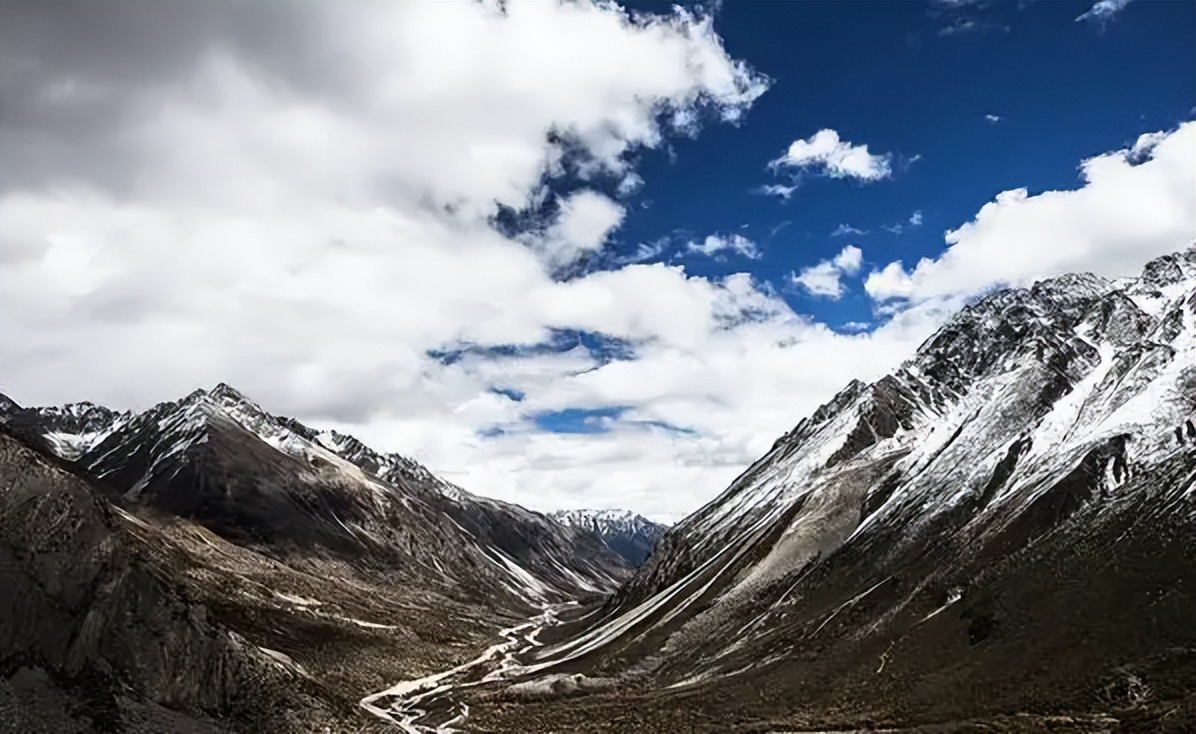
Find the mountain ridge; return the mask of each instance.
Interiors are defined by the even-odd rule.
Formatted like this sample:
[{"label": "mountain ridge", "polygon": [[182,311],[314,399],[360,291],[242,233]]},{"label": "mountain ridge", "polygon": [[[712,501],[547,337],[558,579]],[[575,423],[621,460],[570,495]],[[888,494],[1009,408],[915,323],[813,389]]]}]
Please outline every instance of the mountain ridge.
[{"label": "mountain ridge", "polygon": [[667,526],[657,523],[629,510],[604,510],[581,509],[556,511],[549,515],[564,524],[589,530],[600,536],[604,542],[635,567],[641,565],[651,553]]},{"label": "mountain ridge", "polygon": [[[644,726],[710,728],[715,720],[771,721],[773,728],[855,729],[883,721],[897,728],[1001,717],[1020,710],[1042,716],[1069,711],[1081,731],[1108,717],[1158,722],[1167,711],[1186,712],[1176,721],[1196,721],[1196,700],[1182,682],[1196,671],[1196,633],[1182,611],[1196,601],[1196,567],[1182,560],[1196,540],[1196,253],[1196,247],[1148,263],[1139,277],[1114,281],[1087,274],[1069,275],[988,295],[951,318],[896,370],[869,385],[855,380],[783,436],[718,497],[667,531],[655,553],[598,613],[560,633],[561,642],[533,657],[515,677],[524,687],[566,672],[638,693],[644,709],[630,714],[614,693],[542,704],[535,732],[615,715],[633,715]],[[1123,691],[1142,685],[1150,702],[1132,702]],[[1047,725],[1040,719],[1000,724],[1013,730]],[[689,704],[693,723],[677,724],[681,702]],[[965,690],[948,686],[959,675],[973,683]],[[492,727],[508,719],[478,712]]]},{"label": "mountain ridge", "polygon": [[[227,523],[221,495],[206,497],[203,487],[211,483],[196,475],[171,490],[174,481],[196,473],[195,465],[210,465],[226,486],[242,485],[257,470],[291,475],[306,503],[317,502],[295,518],[324,542],[348,553],[351,547],[376,545],[378,531],[387,534],[385,524],[367,529],[337,514],[352,511],[369,513],[379,500],[415,509],[428,521],[440,517],[454,528],[437,531],[442,536],[464,531],[489,550],[487,560],[528,584],[524,562],[559,588],[596,594],[615,585],[624,572],[621,561],[596,538],[556,523],[546,516],[512,505],[475,496],[436,477],[419,463],[398,455],[380,455],[350,436],[316,431],[293,419],[273,415],[232,387],[222,382],[210,390],[199,389],[176,401],[161,403],[138,414],[113,412],[87,403],[80,408],[23,409],[14,404],[5,412],[4,421],[24,431],[51,438],[50,448],[86,476],[131,502],[148,501],[173,514],[215,513],[207,519],[225,532],[242,532],[241,541],[264,541],[264,534],[278,533],[280,519],[292,516],[272,499],[278,492],[262,494],[256,485],[243,489],[274,507],[273,515],[256,512],[244,528]],[[537,581],[518,593],[535,597],[575,593],[539,589]],[[217,467],[233,455],[242,457],[241,476]],[[330,494],[314,489],[324,480],[340,488]],[[74,441],[64,440],[72,427],[81,433]],[[79,415],[91,415],[91,423],[80,426]],[[422,565],[435,566],[436,558],[427,558]]]}]

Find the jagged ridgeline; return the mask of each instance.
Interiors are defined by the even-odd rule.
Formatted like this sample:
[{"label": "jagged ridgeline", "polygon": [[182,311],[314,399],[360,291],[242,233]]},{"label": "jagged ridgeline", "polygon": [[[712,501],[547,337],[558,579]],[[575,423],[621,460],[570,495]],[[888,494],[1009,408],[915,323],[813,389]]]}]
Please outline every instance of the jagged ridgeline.
[{"label": "jagged ridgeline", "polygon": [[[788,433],[717,498],[666,532],[629,514],[579,511],[550,517],[468,494],[407,458],[375,452],[355,439],[273,416],[226,385],[133,415],[86,404],[33,410],[0,400],[0,722],[15,731],[296,731],[683,732],[872,730],[933,731],[1193,731],[1196,713],[1196,248],[1151,262],[1139,278],[1113,281],[1081,273],[991,294],[953,317],[896,371],[872,384],[853,382]],[[634,574],[627,561],[653,547]]]},{"label": "jagged ridgeline", "polygon": [[636,567],[642,564],[652,552],[660,538],[666,530],[666,526],[629,511],[621,510],[566,510],[552,513],[553,518],[567,525],[590,530],[601,536],[606,543],[629,563]]},{"label": "jagged ridgeline", "polygon": [[375,452],[350,436],[318,431],[270,413],[225,384],[137,414],[116,412],[87,403],[57,408],[23,408],[6,398],[0,401],[0,589],[1,729],[15,731],[122,730],[156,732],[229,725],[236,729],[274,731],[340,730],[347,720],[370,725],[357,703],[365,694],[399,680],[452,666],[487,644],[495,629],[554,603],[602,597],[629,575],[628,564],[597,535],[510,504],[475,496],[441,480],[409,458]]},{"label": "jagged ridgeline", "polygon": [[[576,692],[517,710],[529,731],[842,730],[927,727],[926,731],[1100,731],[1189,731],[1196,722],[1196,411],[1196,248],[1150,262],[1139,278],[1114,281],[1080,273],[995,293],[958,313],[896,371],[872,384],[854,382],[784,436],[721,495],[667,532],[646,564],[599,612],[561,634],[561,643],[528,661],[523,686],[537,680]],[[473,717],[499,731],[515,717],[476,698]]]}]

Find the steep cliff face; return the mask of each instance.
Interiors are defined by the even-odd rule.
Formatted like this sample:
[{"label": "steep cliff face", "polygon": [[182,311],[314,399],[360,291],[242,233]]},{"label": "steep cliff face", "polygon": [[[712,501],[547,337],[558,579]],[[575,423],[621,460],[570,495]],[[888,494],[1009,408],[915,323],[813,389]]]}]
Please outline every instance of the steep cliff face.
[{"label": "steep cliff face", "polygon": [[[642,722],[668,721],[681,701],[697,716],[800,726],[855,727],[885,722],[928,724],[1018,713],[1090,712],[1159,721],[1165,711],[1191,722],[1196,662],[1196,630],[1188,611],[1196,602],[1196,429],[1192,428],[1196,401],[1196,248],[1152,262],[1139,278],[1115,282],[1078,274],[993,294],[955,316],[897,371],[870,385],[854,382],[782,438],[719,497],[666,533],[656,552],[600,613],[574,628],[575,635],[523,670],[532,677],[568,670],[615,680],[650,698],[637,715]],[[618,706],[599,696],[581,706]]]},{"label": "steep cliff face", "polygon": [[286,706],[307,708],[303,718],[312,722],[331,720],[330,710],[315,693],[315,687],[292,666],[281,666],[265,652],[216,621],[208,608],[188,592],[182,575],[170,558],[169,543],[133,517],[108,504],[80,480],[3,430],[0,436],[0,585],[5,590],[0,599],[0,719],[10,731],[218,731],[217,718],[249,727],[288,726],[285,718],[274,721],[275,709]]}]

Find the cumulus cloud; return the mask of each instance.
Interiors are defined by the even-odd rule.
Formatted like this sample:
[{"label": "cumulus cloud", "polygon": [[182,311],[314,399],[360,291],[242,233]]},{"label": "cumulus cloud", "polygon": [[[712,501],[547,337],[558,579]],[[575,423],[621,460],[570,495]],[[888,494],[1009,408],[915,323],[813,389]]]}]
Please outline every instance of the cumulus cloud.
[{"label": "cumulus cloud", "polygon": [[843,287],[841,283],[841,272],[833,262],[825,260],[815,265],[803,268],[800,272],[792,276],[792,281],[803,288],[809,294],[817,296],[825,296],[834,300],[840,298],[843,292]]},{"label": "cumulus cloud", "polygon": [[988,123],[993,124],[999,123],[1003,118],[999,115],[988,113],[990,114],[985,114],[984,118]]},{"label": "cumulus cloud", "polygon": [[[631,406],[609,431],[596,434],[544,434],[514,421],[495,439],[464,438],[474,443],[473,462],[455,462],[445,474],[467,487],[485,487],[501,496],[539,506],[578,506],[579,497],[616,498],[663,519],[676,519],[712,496],[772,445],[774,439],[842,387],[848,375],[874,380],[897,364],[960,304],[947,302],[921,304],[868,333],[843,334],[794,314],[781,301],[759,295],[752,295],[761,317],[730,328],[712,330],[695,348],[678,348],[658,343],[638,345],[634,359],[616,360],[586,370],[583,366],[539,383],[535,377],[515,384],[528,393],[520,406],[529,410]],[[754,291],[745,278],[723,286],[746,296]],[[386,434],[391,431],[380,421],[369,428]]]},{"label": "cumulus cloud", "polygon": [[552,263],[556,265],[568,264],[583,254],[600,249],[610,233],[621,224],[625,215],[625,209],[606,196],[590,190],[583,190],[573,194],[561,202],[557,219],[545,237],[534,240]]},{"label": "cumulus cloud", "polygon": [[736,254],[751,259],[757,259],[762,255],[755,242],[737,233],[726,235],[715,234],[707,236],[701,241],[690,241],[687,246],[687,252],[713,257],[730,253]]},{"label": "cumulus cloud", "polygon": [[[518,405],[490,389],[507,381],[547,383],[596,364],[588,354],[537,348],[500,374],[481,368],[467,373],[431,356],[444,350],[492,345],[545,345],[568,330],[693,350],[736,309],[756,307],[742,292],[662,266],[631,266],[562,281],[553,277],[557,266],[602,250],[626,213],[591,181],[619,180],[622,195],[639,186],[636,151],[663,146],[680,119],[691,134],[712,122],[738,121],[768,81],[728,55],[707,17],[682,11],[632,16],[611,3],[510,3],[90,5],[6,4],[0,9],[1,147],[5,164],[0,171],[0,388],[31,404],[88,398],[135,409],[226,379],[273,409],[367,434],[383,448],[408,452],[445,471],[476,465],[478,428],[521,415]],[[496,225],[505,212],[534,213],[542,208],[554,216],[514,231]],[[553,182],[569,178],[572,193],[558,200]],[[470,488],[490,493],[488,479]]]},{"label": "cumulus cloud", "polygon": [[1099,0],[1087,11],[1076,18],[1076,22],[1092,22],[1100,24],[1105,24],[1109,22],[1125,8],[1133,0]]},{"label": "cumulus cloud", "polygon": [[849,321],[839,326],[840,330],[849,333],[856,333],[865,331],[871,327],[871,323],[862,321]]},{"label": "cumulus cloud", "polygon": [[912,227],[917,227],[922,225],[923,220],[923,216],[921,210],[915,210],[910,216],[908,220],[908,224]]},{"label": "cumulus cloud", "polygon": [[[597,182],[628,181],[642,148],[664,148],[679,124],[687,135],[718,121],[738,121],[767,82],[727,54],[707,18],[681,12],[632,17],[611,3],[504,3],[0,4],[0,372],[0,390],[30,405],[92,398],[120,408],[140,408],[224,380],[242,389],[274,411],[358,435],[381,449],[404,452],[471,490],[544,508],[623,505],[664,520],[676,519],[710,497],[850,377],[877,378],[910,352],[962,301],[954,295],[918,297],[868,333],[842,334],[793,311],[772,289],[744,274],[702,279],[673,266],[627,262],[561,279],[557,264],[592,252],[604,256],[624,211]],[[569,408],[621,413],[587,436],[546,433],[535,417]],[[1147,167],[1170,142],[1160,138],[1133,154]],[[860,269],[862,256],[840,253],[831,267]],[[532,222],[513,231],[501,220],[512,211]],[[646,251],[662,253],[669,242],[657,240]]]},{"label": "cumulus cloud", "polygon": [[877,300],[900,298],[919,299],[978,293],[997,286],[1025,284],[1035,279],[1070,271],[1089,271],[1108,276],[1132,275],[1144,260],[1182,248],[1196,238],[1196,138],[1196,122],[1186,122],[1170,132],[1144,134],[1131,147],[1091,157],[1081,164],[1083,185],[1077,189],[1047,191],[1033,195],[1023,188],[1003,192],[982,207],[973,220],[945,234],[946,249],[939,257],[922,259],[908,272],[901,262],[892,262],[866,279],[865,290]]},{"label": "cumulus cloud", "polygon": [[822,129],[807,139],[800,139],[793,142],[782,156],[770,162],[769,166],[776,170],[784,168],[797,169],[808,169],[824,173],[833,178],[850,178],[867,182],[888,178],[891,174],[891,154],[870,154],[867,145],[858,145],[842,140],[834,129]]},{"label": "cumulus cloud", "polygon": [[860,270],[862,263],[862,249],[852,245],[847,245],[835,257],[805,268],[791,276],[791,281],[813,296],[824,296],[834,300],[839,299],[845,291],[842,281],[843,275],[854,275]]},{"label": "cumulus cloud", "polygon": [[862,263],[862,250],[858,247],[851,245],[847,245],[843,249],[831,262],[841,271],[852,276],[859,271]]}]

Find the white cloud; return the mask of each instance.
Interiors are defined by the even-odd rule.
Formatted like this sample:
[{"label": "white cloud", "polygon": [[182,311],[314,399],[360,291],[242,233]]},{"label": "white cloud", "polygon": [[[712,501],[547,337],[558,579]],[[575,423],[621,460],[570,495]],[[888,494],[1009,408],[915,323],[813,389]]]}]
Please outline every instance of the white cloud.
[{"label": "white cloud", "polygon": [[1076,22],[1087,21],[1102,24],[1108,23],[1128,5],[1133,0],[1099,0],[1087,11],[1076,18]]},{"label": "white cloud", "polygon": [[1003,118],[998,115],[989,113],[984,116],[986,121],[992,124],[999,123]]},{"label": "white cloud", "polygon": [[842,281],[842,275],[854,275],[859,271],[862,264],[862,249],[852,245],[847,245],[834,258],[821,261],[815,265],[804,268],[799,273],[791,275],[792,282],[815,296],[824,296],[837,301],[845,291]]},{"label": "white cloud", "polygon": [[741,235],[734,233],[727,235],[709,235],[700,242],[690,241],[687,246],[687,251],[693,253],[714,257],[728,253],[733,253],[751,259],[759,259],[761,253],[756,243]]},{"label": "white cloud", "polygon": [[823,296],[836,300],[841,297],[844,291],[841,281],[841,272],[833,262],[825,260],[815,265],[804,268],[799,273],[792,276],[792,281],[806,290],[810,295]]},{"label": "white cloud", "polygon": [[658,257],[664,253],[671,242],[671,237],[664,236],[652,241],[639,244],[634,253],[627,257],[627,262],[644,262]]},{"label": "white cloud", "polygon": [[853,275],[859,271],[862,263],[862,250],[858,247],[851,245],[847,245],[843,249],[832,261],[838,269],[847,274]]},{"label": "white cloud", "polygon": [[[528,410],[632,406],[608,434],[552,435],[533,431],[516,422],[498,439],[459,438],[470,443],[470,462],[454,461],[447,476],[467,487],[486,487],[497,495],[538,506],[578,506],[598,498],[628,505],[663,519],[677,519],[720,490],[779,436],[843,386],[850,375],[873,380],[897,364],[958,304],[923,304],[867,334],[842,334],[793,314],[782,303],[769,299],[756,304],[770,316],[729,329],[711,330],[695,348],[677,348],[655,343],[638,346],[635,359],[611,362],[593,369],[576,369],[540,383],[515,383],[529,394],[521,406]],[[686,427],[688,434],[672,433],[658,424]],[[443,447],[447,455],[466,453],[458,446]],[[746,288],[743,280],[727,290]]]},{"label": "white cloud", "polygon": [[860,229],[848,224],[842,223],[837,226],[831,233],[831,236],[864,235],[868,231]]},{"label": "white cloud", "polygon": [[[768,288],[741,274],[713,280],[660,264],[631,264],[561,282],[552,277],[553,261],[602,248],[622,210],[593,191],[566,199],[557,219],[527,238],[505,236],[491,224],[500,204],[519,210],[554,196],[544,181],[575,171],[626,181],[639,148],[664,147],[677,111],[686,125],[740,117],[765,82],[728,56],[708,20],[681,13],[636,23],[612,4],[507,3],[505,13],[480,3],[246,4],[235,17],[261,13],[257,23],[190,22],[188,14],[231,13],[217,3],[152,5],[154,19],[176,19],[148,34],[139,22],[33,24],[59,30],[86,27],[89,33],[62,39],[15,32],[29,47],[0,46],[0,68],[17,75],[62,65],[80,78],[60,119],[41,97],[24,106],[10,95],[52,88],[58,74],[0,86],[0,108],[34,116],[30,127],[0,130],[5,185],[0,199],[0,390],[33,405],[91,398],[118,407],[141,407],[225,380],[248,392],[271,410],[353,433],[381,448],[410,454],[468,489],[545,508],[619,504],[662,519],[676,519],[719,491],[783,432],[853,378],[878,378],[913,350],[961,300],[922,296],[869,333],[841,334],[794,312]],[[604,434],[576,436],[539,432],[534,417],[544,411],[616,407],[627,410]],[[611,361],[580,346],[562,349],[561,333],[581,330],[618,342],[630,355]],[[473,345],[449,365],[427,353]],[[831,267],[863,267],[845,247]],[[6,21],[45,4],[6,6]],[[1155,142],[1156,158],[1171,140],[1144,141],[1139,157]],[[495,386],[521,391],[522,401],[494,393]],[[103,104],[86,107],[92,89],[104,90]],[[496,425],[507,432],[487,439],[479,433]],[[525,346],[496,355],[483,346]],[[253,27],[247,38],[220,36]]]},{"label": "white cloud", "polygon": [[1146,259],[1183,248],[1196,236],[1196,123],[1188,121],[1172,132],[1142,135],[1132,147],[1099,155],[1082,162],[1083,187],[1072,190],[1048,191],[1032,195],[1025,189],[1007,190],[982,207],[973,220],[945,234],[947,249],[938,258],[921,260],[909,273],[898,261],[867,277],[865,289],[879,300],[898,298],[921,299],[975,293],[1003,284],[1017,285],[1064,272],[1089,271],[1108,276],[1132,275]]},{"label": "white cloud", "polygon": [[552,264],[560,265],[571,262],[584,253],[599,250],[611,232],[620,226],[625,215],[624,208],[603,195],[590,190],[581,190],[561,202],[559,215],[545,237],[536,242]]},{"label": "white cloud", "polygon": [[889,154],[877,155],[870,153],[867,145],[857,145],[842,140],[834,129],[822,129],[807,139],[794,141],[783,156],[769,163],[774,170],[782,167],[802,169],[809,168],[821,171],[834,178],[852,178],[862,181],[875,181],[891,176],[891,158]]},{"label": "white cloud", "polygon": [[895,261],[887,264],[882,270],[871,272],[865,280],[864,286],[867,293],[877,300],[883,300],[897,298],[908,298],[913,290],[912,278],[905,272],[902,261]]},{"label": "white cloud", "polygon": [[848,321],[840,326],[840,330],[849,333],[858,333],[868,330],[873,325],[869,322],[859,321]]},{"label": "white cloud", "polygon": [[922,225],[923,220],[923,216],[921,210],[916,210],[909,216],[908,222],[911,227],[917,227]]},{"label": "white cloud", "polygon": [[[472,490],[501,494],[501,463],[475,432],[486,426],[527,417],[520,404],[489,389],[512,381],[529,387],[529,406],[551,385],[598,364],[584,349],[559,355],[540,349],[518,359],[447,366],[427,353],[460,345],[542,344],[558,329],[582,329],[664,349],[697,350],[732,315],[759,305],[754,287],[690,277],[677,268],[636,265],[558,283],[552,267],[601,248],[624,214],[619,204],[586,188],[560,202],[559,216],[540,232],[508,238],[492,226],[500,205],[520,210],[553,196],[544,182],[573,172],[611,174],[628,190],[639,183],[631,164],[638,149],[663,146],[678,112],[694,130],[714,119],[737,121],[767,82],[726,54],[708,19],[683,12],[632,17],[611,3],[450,3],[161,6],[145,19],[124,18],[128,6],[109,6],[110,17],[93,33],[72,35],[87,19],[46,23],[43,5],[6,9],[5,24],[26,27],[0,49],[0,66],[22,78],[0,88],[0,106],[23,114],[0,121],[5,187],[0,194],[0,389],[33,404],[89,399],[138,409],[224,379],[276,411],[361,432],[383,448],[408,452],[449,473],[477,470]],[[49,105],[40,90],[61,86],[61,68],[78,77],[77,90]],[[640,463],[637,492],[652,491],[655,466]],[[527,470],[545,478],[538,486],[555,486],[548,463]]]}]

